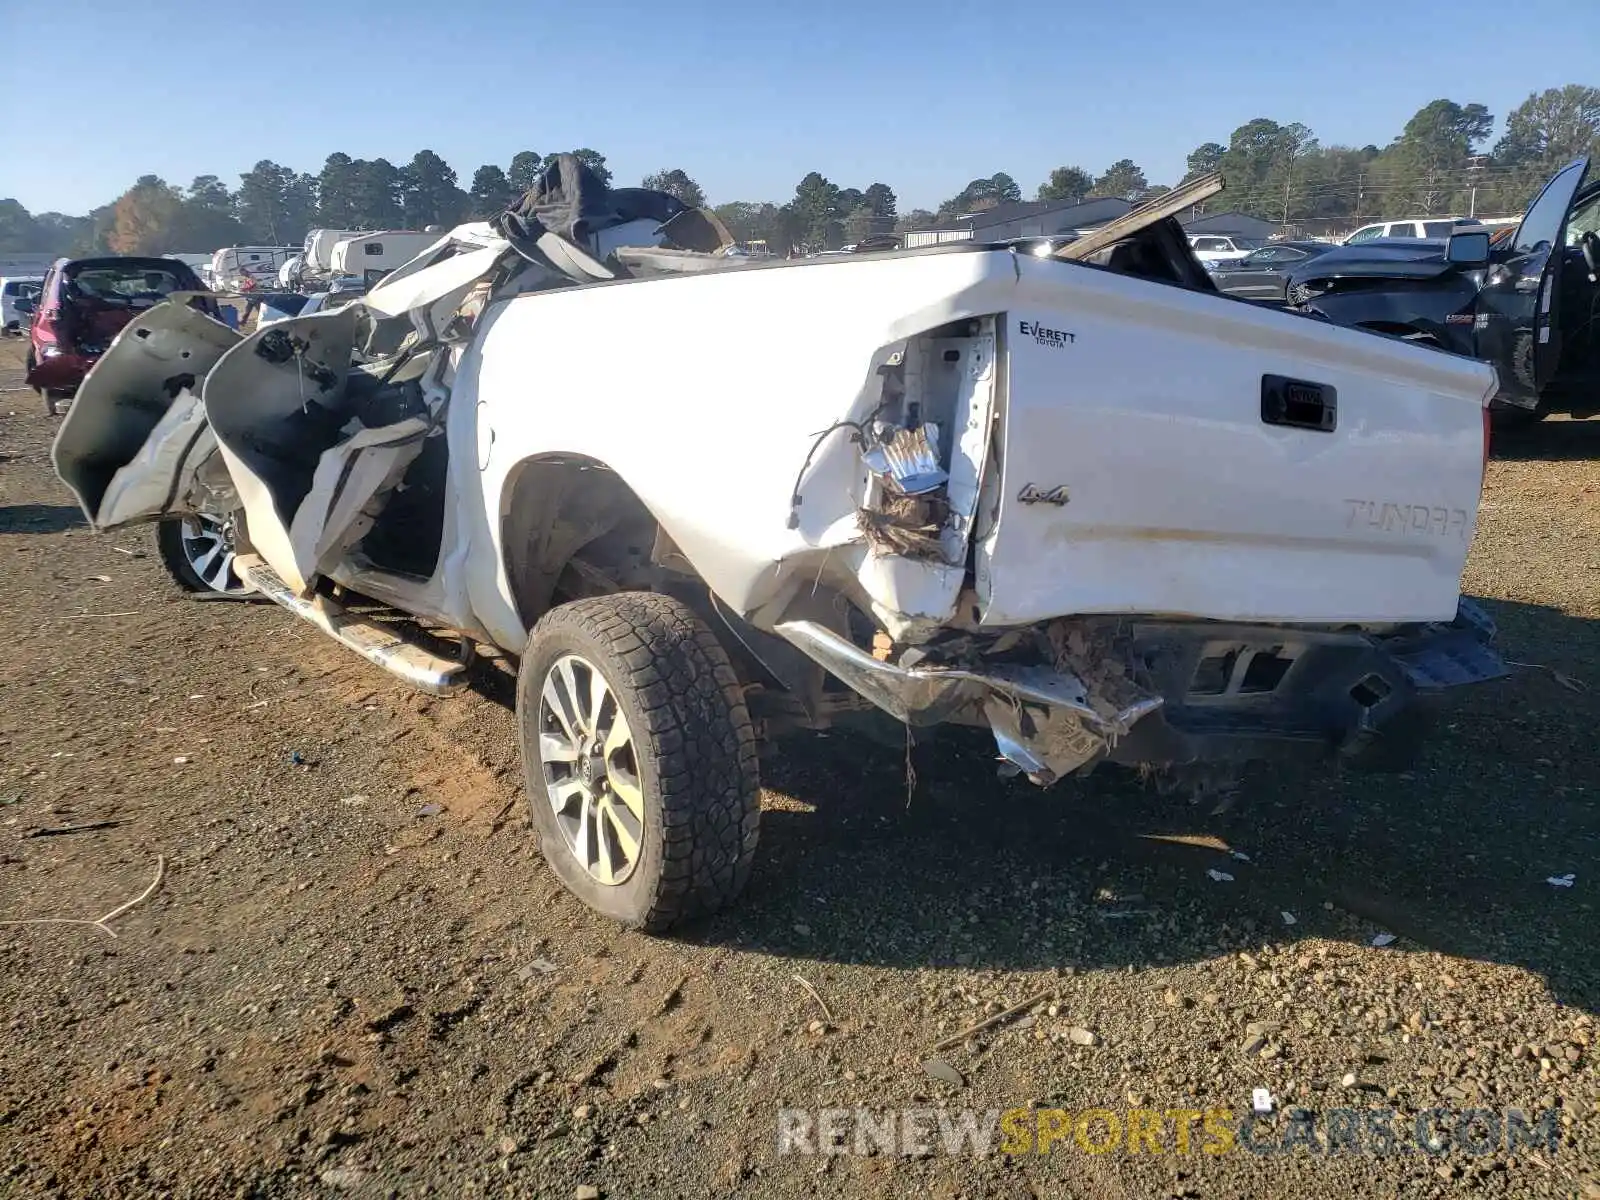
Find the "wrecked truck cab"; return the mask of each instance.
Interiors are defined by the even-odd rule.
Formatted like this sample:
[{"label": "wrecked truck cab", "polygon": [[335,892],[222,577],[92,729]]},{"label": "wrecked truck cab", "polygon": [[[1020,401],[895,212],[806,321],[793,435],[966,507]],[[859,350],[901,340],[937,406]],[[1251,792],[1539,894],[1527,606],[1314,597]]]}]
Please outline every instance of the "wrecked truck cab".
[{"label": "wrecked truck cab", "polygon": [[[655,930],[730,902],[749,875],[759,816],[755,737],[879,716],[916,726],[959,724],[990,732],[996,753],[1043,786],[1109,761],[1147,768],[1405,748],[1431,697],[1503,672],[1486,618],[1458,597],[1481,485],[1484,406],[1497,384],[1488,367],[1219,296],[1171,216],[1216,188],[1203,180],[1044,256],[975,243],[773,264],[733,257],[716,218],[661,194],[610,188],[567,158],[495,222],[458,227],[344,309],[284,320],[241,340],[155,314],[151,348],[114,346],[63,432],[56,463],[98,527],[228,503],[242,580],[377,665],[438,694],[460,687],[476,644],[517,661],[519,729],[532,816],[549,866],[585,902],[627,924]],[[177,450],[201,416],[220,492],[185,482],[204,473]],[[187,354],[206,368],[175,389],[169,360]],[[351,596],[399,609],[410,624],[379,620]]]}]

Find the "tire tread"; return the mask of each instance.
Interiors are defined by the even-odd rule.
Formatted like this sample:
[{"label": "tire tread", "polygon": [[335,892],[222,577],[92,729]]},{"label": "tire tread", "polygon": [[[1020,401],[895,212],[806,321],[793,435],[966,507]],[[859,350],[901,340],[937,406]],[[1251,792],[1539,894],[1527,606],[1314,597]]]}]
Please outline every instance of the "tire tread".
[{"label": "tire tread", "polygon": [[[662,932],[685,920],[719,911],[736,897],[748,881],[758,840],[760,805],[755,733],[731,660],[710,629],[686,604],[668,595],[629,592],[574,601],[547,612],[530,634],[527,658],[540,640],[562,631],[596,647],[607,675],[621,669],[611,683],[630,692],[646,728],[633,730],[637,752],[653,758],[659,803],[649,811],[660,817],[662,848],[660,877],[648,907],[633,924],[649,932]],[[528,766],[529,788],[536,786],[534,764]],[[524,724],[537,717],[523,712]]]}]

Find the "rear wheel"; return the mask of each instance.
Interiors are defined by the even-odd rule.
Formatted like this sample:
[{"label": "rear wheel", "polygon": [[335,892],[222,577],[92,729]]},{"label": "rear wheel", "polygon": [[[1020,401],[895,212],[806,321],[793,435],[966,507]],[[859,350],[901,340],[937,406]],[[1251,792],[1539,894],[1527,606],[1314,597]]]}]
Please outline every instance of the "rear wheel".
[{"label": "rear wheel", "polygon": [[687,918],[716,911],[732,901],[747,883],[759,832],[759,784],[754,731],[730,660],[709,629],[687,606],[669,597],[647,593],[624,593],[575,601],[552,610],[533,629],[518,671],[517,712],[528,795],[544,858],[566,887],[590,907],[628,926],[659,933]]},{"label": "rear wheel", "polygon": [[244,595],[251,592],[234,570],[235,555],[232,519],[201,513],[195,516],[163,518],[157,525],[157,547],[163,565],[180,588],[191,594],[212,595]]}]

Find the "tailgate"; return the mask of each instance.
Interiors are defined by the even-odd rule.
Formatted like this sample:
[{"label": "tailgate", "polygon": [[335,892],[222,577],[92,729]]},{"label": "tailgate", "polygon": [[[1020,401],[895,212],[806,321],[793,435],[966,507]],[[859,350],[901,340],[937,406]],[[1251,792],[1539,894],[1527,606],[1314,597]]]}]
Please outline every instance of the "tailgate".
[{"label": "tailgate", "polygon": [[1442,352],[1259,307],[1096,271],[1031,291],[1039,302],[1005,315],[1003,346],[1008,391],[1002,418],[997,518],[975,551],[984,625],[1023,624],[1069,613],[1152,613],[1251,622],[1371,623],[1447,619],[1455,615],[1461,570],[1473,535],[1482,473],[1484,406],[1496,388],[1492,368]]}]

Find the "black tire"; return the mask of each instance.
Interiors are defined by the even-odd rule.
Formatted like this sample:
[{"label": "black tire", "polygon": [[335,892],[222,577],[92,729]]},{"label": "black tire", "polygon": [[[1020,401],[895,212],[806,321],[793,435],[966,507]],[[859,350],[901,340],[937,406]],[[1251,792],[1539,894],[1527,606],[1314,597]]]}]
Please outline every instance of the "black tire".
[{"label": "black tire", "polygon": [[[686,919],[715,912],[729,904],[745,886],[753,863],[759,828],[759,778],[754,730],[730,659],[709,628],[682,601],[652,593],[624,593],[575,601],[548,612],[532,630],[518,670],[517,711],[527,793],[544,857],[563,884],[591,908],[629,927],[659,933]],[[542,703],[547,676],[570,654],[598,669],[631,733],[631,755],[644,806],[637,858],[622,883],[600,883],[570,847],[557,817],[540,750],[542,725],[549,715]]]},{"label": "black tire", "polygon": [[179,588],[188,594],[211,595],[232,595],[236,590],[242,594],[247,591],[229,566],[226,573],[230,586],[218,588],[201,576],[192,562],[184,540],[185,517],[167,517],[157,523],[156,540],[159,558],[166,571]]}]

